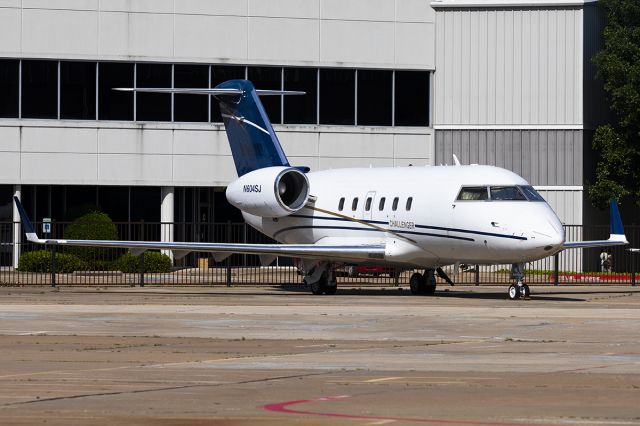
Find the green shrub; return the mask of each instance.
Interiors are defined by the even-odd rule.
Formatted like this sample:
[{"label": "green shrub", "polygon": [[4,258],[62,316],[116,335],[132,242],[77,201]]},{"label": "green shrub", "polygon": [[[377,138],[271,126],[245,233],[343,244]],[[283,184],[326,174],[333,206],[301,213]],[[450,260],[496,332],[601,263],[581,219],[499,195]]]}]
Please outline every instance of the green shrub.
[{"label": "green shrub", "polygon": [[[51,272],[51,252],[46,250],[40,250],[38,251],[26,252],[21,255],[19,261],[18,270],[24,272]],[[76,271],[89,269],[87,263],[76,256],[68,253],[56,253],[56,272],[61,273],[70,273]]]},{"label": "green shrub", "polygon": [[[118,234],[117,229],[108,215],[98,211],[93,211],[82,216],[66,227],[64,231],[64,239],[90,240],[118,240]],[[90,269],[97,270],[106,270],[111,269],[107,260],[114,257],[114,249],[91,247],[69,247],[68,252],[75,255],[87,263]]]},{"label": "green shrub", "polygon": [[[159,252],[148,251],[144,253],[144,271],[150,273],[165,273],[171,271],[171,259],[166,255]],[[116,263],[116,269],[126,273],[136,273],[140,271],[139,256],[135,256],[130,253],[126,253],[120,257]]]}]

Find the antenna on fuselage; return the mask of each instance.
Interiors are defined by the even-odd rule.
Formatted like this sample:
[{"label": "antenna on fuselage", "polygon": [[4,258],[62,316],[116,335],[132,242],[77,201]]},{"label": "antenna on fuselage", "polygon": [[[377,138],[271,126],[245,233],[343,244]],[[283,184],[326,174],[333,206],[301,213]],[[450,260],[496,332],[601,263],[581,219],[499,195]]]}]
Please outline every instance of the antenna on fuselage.
[{"label": "antenna on fuselage", "polygon": [[461,164],[459,160],[455,154],[453,154],[453,158],[455,166],[460,166]]}]

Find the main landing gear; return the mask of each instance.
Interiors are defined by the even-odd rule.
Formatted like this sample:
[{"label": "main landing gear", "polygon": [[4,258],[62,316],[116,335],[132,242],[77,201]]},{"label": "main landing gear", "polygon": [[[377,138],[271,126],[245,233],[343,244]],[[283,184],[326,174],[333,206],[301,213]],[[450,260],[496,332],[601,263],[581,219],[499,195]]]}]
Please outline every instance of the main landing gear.
[{"label": "main landing gear", "polygon": [[509,286],[508,293],[509,299],[513,300],[522,299],[526,299],[530,297],[530,290],[528,285],[523,282],[524,278],[524,264],[516,264],[512,264],[511,277],[512,279],[516,280],[516,283]]},{"label": "main landing gear", "polygon": [[305,267],[305,276],[304,281],[309,287],[313,295],[320,295],[324,294],[333,295],[337,292],[337,281],[334,276],[333,269],[328,262],[319,262],[308,270]]},{"label": "main landing gear", "polygon": [[410,281],[410,289],[413,294],[418,295],[416,294],[434,295],[435,293],[436,285],[435,270],[430,268],[425,270],[424,274],[419,273],[415,273],[411,276]]}]

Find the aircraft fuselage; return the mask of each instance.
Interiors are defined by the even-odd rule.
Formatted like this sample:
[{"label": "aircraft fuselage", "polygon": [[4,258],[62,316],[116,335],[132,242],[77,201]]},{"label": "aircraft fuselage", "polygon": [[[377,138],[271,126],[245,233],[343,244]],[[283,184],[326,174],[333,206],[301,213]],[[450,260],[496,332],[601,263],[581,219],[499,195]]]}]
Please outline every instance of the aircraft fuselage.
[{"label": "aircraft fuselage", "polygon": [[330,170],[308,173],[310,193],[316,200],[292,215],[279,218],[264,218],[243,213],[248,223],[260,231],[280,242],[290,244],[331,244],[338,240],[356,243],[384,243],[388,249],[383,262],[415,266],[431,267],[455,263],[488,264],[521,263],[544,258],[561,250],[564,239],[564,232],[561,222],[546,202],[525,200],[458,200],[462,188],[502,187],[529,186],[527,182],[515,173],[497,167],[472,165],[466,166],[407,167],[399,168],[358,168]]}]

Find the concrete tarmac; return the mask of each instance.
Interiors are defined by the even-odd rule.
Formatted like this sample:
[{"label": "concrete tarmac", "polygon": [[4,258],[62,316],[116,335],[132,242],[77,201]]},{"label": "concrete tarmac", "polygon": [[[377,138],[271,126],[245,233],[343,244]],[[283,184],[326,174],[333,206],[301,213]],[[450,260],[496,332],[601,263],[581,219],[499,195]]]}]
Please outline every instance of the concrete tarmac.
[{"label": "concrete tarmac", "polygon": [[590,286],[533,287],[531,300],[506,301],[506,287],[439,287],[435,297],[410,295],[408,288],[340,288],[336,296],[312,296],[300,287],[231,287],[60,288],[30,287],[0,287],[0,424],[204,424],[327,424],[562,425],[640,425],[640,290],[632,287]]}]

